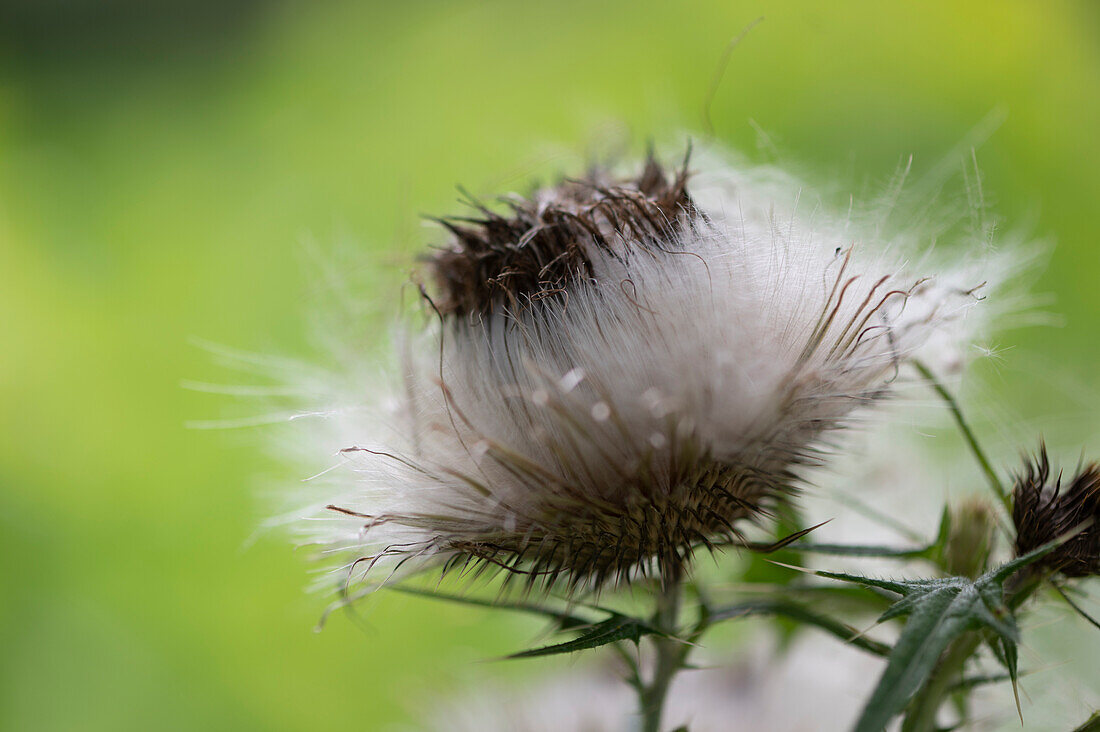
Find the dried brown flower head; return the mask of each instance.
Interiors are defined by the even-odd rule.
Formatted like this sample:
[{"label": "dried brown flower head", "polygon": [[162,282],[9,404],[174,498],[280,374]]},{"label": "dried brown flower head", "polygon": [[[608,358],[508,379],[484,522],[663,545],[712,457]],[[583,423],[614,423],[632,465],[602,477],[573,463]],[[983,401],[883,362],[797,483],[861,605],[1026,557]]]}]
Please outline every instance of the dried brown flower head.
[{"label": "dried brown flower head", "polygon": [[594,276],[592,260],[597,251],[624,257],[626,252],[613,253],[624,242],[652,244],[686,226],[697,212],[687,191],[688,161],[671,177],[651,154],[639,176],[616,181],[605,170],[595,169],[584,179],[568,180],[551,189],[540,190],[531,199],[515,196],[500,199],[510,212],[507,217],[471,200],[480,217],[437,219],[453,236],[451,244],[428,257],[429,269],[436,286],[434,303],[444,315],[488,314],[546,297],[563,296],[571,280]]},{"label": "dried brown flower head", "polygon": [[1075,476],[1064,486],[1061,471],[1053,476],[1046,448],[1043,444],[1035,457],[1026,461],[1024,469],[1016,478],[1013,495],[1013,520],[1017,531],[1016,546],[1017,555],[1022,555],[1083,526],[1081,530],[1041,560],[1040,565],[1069,577],[1079,577],[1100,574],[1100,464],[1092,463],[1080,468]]}]

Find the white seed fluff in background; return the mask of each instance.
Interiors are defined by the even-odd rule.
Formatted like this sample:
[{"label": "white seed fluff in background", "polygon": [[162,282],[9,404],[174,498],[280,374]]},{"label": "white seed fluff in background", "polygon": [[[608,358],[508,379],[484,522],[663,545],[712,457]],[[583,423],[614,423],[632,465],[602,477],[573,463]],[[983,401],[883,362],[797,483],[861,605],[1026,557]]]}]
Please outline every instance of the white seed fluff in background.
[{"label": "white seed fluff in background", "polygon": [[326,416],[310,423],[307,444],[336,462],[311,488],[315,501],[300,524],[310,541],[338,559],[342,580],[378,584],[400,569],[473,564],[504,568],[527,583],[599,586],[650,573],[673,579],[688,569],[693,551],[728,542],[797,490],[799,466],[820,462],[836,442],[836,433],[908,375],[903,362],[932,348],[936,362],[958,361],[975,327],[972,309],[988,286],[978,258],[960,255],[953,265],[827,211],[810,194],[775,170],[743,169],[712,153],[670,174],[651,159],[631,178],[600,172],[488,208],[476,206],[474,218],[444,220],[451,239],[427,258],[429,326],[405,338],[399,380],[381,395],[377,381],[342,385],[326,404],[308,405]]}]

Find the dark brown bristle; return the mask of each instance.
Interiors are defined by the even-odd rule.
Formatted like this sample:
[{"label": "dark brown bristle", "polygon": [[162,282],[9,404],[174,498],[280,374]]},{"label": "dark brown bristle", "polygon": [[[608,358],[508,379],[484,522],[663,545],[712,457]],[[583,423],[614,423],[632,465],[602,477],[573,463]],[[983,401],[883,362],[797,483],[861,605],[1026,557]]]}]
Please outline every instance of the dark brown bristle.
[{"label": "dark brown bristle", "polygon": [[1041,565],[1069,577],[1080,577],[1100,574],[1100,465],[1093,463],[1084,467],[1064,486],[1061,474],[1053,476],[1045,447],[1041,447],[1036,457],[1026,463],[1024,471],[1017,477],[1014,489],[1013,518],[1017,533],[1016,544],[1017,555],[1022,555],[1077,529],[1082,529],[1041,560]]},{"label": "dark brown bristle", "polygon": [[[691,467],[685,466],[658,484],[640,478],[636,484],[622,487],[629,500],[610,502],[570,500],[568,508],[546,506],[546,516],[517,515],[515,528],[503,530],[496,523],[480,526],[466,519],[453,525],[453,534],[444,529],[432,541],[432,549],[451,555],[442,567],[445,574],[459,564],[474,563],[476,573],[497,569],[519,580],[528,589],[549,589],[557,585],[602,587],[623,582],[636,575],[666,577],[682,576],[691,564],[694,551],[701,548],[716,551],[720,546],[743,540],[740,526],[767,517],[795,491],[787,481],[775,482],[741,466],[703,460]],[[415,517],[403,517],[404,523],[415,524]]]},{"label": "dark brown bristle", "polygon": [[553,189],[541,191],[529,199],[517,197],[505,200],[508,216],[474,203],[478,216],[467,218],[447,218],[438,220],[453,235],[449,246],[428,257],[428,265],[435,287],[433,302],[442,315],[463,315],[489,314],[546,297],[564,297],[572,280],[593,276],[592,257],[600,249],[616,257],[624,254],[616,248],[637,241],[648,242],[671,234],[688,223],[696,210],[686,188],[688,177],[687,163],[670,177],[651,154],[638,177],[614,181],[599,170],[580,180],[565,180]]}]

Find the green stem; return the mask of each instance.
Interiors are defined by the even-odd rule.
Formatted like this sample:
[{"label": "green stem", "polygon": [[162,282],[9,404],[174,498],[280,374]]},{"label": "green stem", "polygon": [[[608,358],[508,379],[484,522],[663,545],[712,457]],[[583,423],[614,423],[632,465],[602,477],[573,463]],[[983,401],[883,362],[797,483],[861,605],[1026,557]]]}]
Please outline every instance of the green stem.
[{"label": "green stem", "polygon": [[966,661],[976,652],[981,642],[981,635],[975,631],[959,637],[948,649],[932,676],[912,702],[901,728],[901,732],[931,732],[936,729],[936,715],[941,706],[945,696],[949,693],[956,679],[960,676]]},{"label": "green stem", "polygon": [[658,593],[654,624],[669,637],[655,638],[656,659],[653,674],[649,681],[641,686],[639,693],[642,732],[659,732],[661,720],[669,687],[676,673],[682,668],[691,646],[676,638],[683,588],[680,580],[670,580]]},{"label": "green stem", "polygon": [[996,472],[979,444],[975,435],[968,424],[957,401],[953,396],[926,365],[919,361],[913,361],[914,366],[949,407],[959,429],[987,478],[991,488],[1005,509],[1011,514],[1012,507],[1008,494]]}]

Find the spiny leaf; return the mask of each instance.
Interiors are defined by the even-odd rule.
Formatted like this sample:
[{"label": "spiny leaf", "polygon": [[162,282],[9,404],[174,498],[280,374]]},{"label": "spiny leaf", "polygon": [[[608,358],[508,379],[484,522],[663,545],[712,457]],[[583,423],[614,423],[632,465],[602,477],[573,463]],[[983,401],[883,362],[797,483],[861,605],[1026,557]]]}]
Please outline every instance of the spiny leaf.
[{"label": "spiny leaf", "polygon": [[993,588],[980,585],[976,585],[982,599],[982,603],[975,603],[974,608],[977,618],[981,624],[990,628],[1000,637],[1015,642],[1019,642],[1019,635],[1014,616],[1004,603],[1003,596],[1003,589],[999,586]]},{"label": "spiny leaf", "polygon": [[887,665],[855,728],[857,732],[879,732],[901,710],[924,684],[936,667],[940,657],[953,641],[968,631],[988,629],[998,638],[1003,661],[1016,692],[1018,631],[1014,617],[1004,598],[1003,582],[1017,570],[1038,559],[1056,546],[1058,541],[1048,545],[990,571],[975,580],[958,577],[892,581],[819,571],[818,575],[888,590],[903,596],[883,614],[880,621],[908,615],[908,620],[890,655]]},{"label": "spiny leaf", "polygon": [[1004,600],[1003,582],[1017,571],[1047,554],[1075,533],[1071,533],[986,573],[976,580],[960,577],[901,580],[886,580],[818,570],[816,575],[896,593],[903,597],[880,616],[880,621],[908,615],[908,620],[889,657],[887,666],[856,724],[856,732],[880,732],[900,712],[933,672],[942,654],[955,639],[968,631],[987,628],[1000,639],[1005,663],[1011,679],[1016,679],[1018,633],[1013,615]]},{"label": "spiny leaf", "polygon": [[801,543],[792,547],[802,552],[834,555],[860,557],[908,558],[915,558],[927,556],[935,545],[928,545],[921,547],[908,548],[866,545],[854,545]]},{"label": "spiny leaf", "polygon": [[955,638],[976,626],[978,622],[973,611],[974,604],[981,602],[981,596],[974,587],[962,588],[947,586],[932,589],[923,595],[920,602],[913,603],[908,612],[909,618],[889,658],[887,666],[855,727],[857,732],[879,732],[885,728],[891,718],[903,709],[910,699],[921,687],[934,669],[941,655]]},{"label": "spiny leaf", "polygon": [[557,610],[532,603],[518,602],[502,602],[397,585],[388,589],[406,594],[474,606],[509,610],[548,617],[558,622],[559,626],[564,629],[591,625],[593,621],[564,611]]},{"label": "spiny leaf", "polygon": [[724,620],[755,615],[773,615],[788,618],[799,622],[817,627],[861,649],[880,656],[887,656],[891,650],[888,645],[863,637],[858,630],[840,621],[816,613],[802,605],[787,601],[764,598],[758,600],[754,600],[715,610],[710,614],[710,623],[716,623]]},{"label": "spiny leaf", "polygon": [[812,573],[819,576],[881,589],[905,596],[922,588],[925,583],[935,580],[900,581],[872,578],[844,573],[839,573],[822,570],[817,570]]},{"label": "spiny leaf", "polygon": [[1001,640],[1005,659],[1012,685],[1016,708],[1022,725],[1024,723],[1019,695],[1018,682],[1018,655],[1016,642],[1006,637],[1002,636]]},{"label": "spiny leaf", "polygon": [[774,594],[782,595],[790,599],[806,601],[811,605],[816,607],[823,602],[828,602],[833,605],[842,605],[846,608],[855,607],[862,610],[869,610],[881,612],[884,607],[890,604],[891,600],[883,594],[867,592],[863,587],[840,585],[801,585],[796,584],[774,589]]},{"label": "spiny leaf", "polygon": [[594,648],[623,640],[629,640],[636,643],[645,635],[659,635],[667,638],[667,635],[643,620],[616,614],[609,618],[592,626],[577,638],[566,642],[520,652],[506,656],[510,659],[527,658],[568,653]]}]

